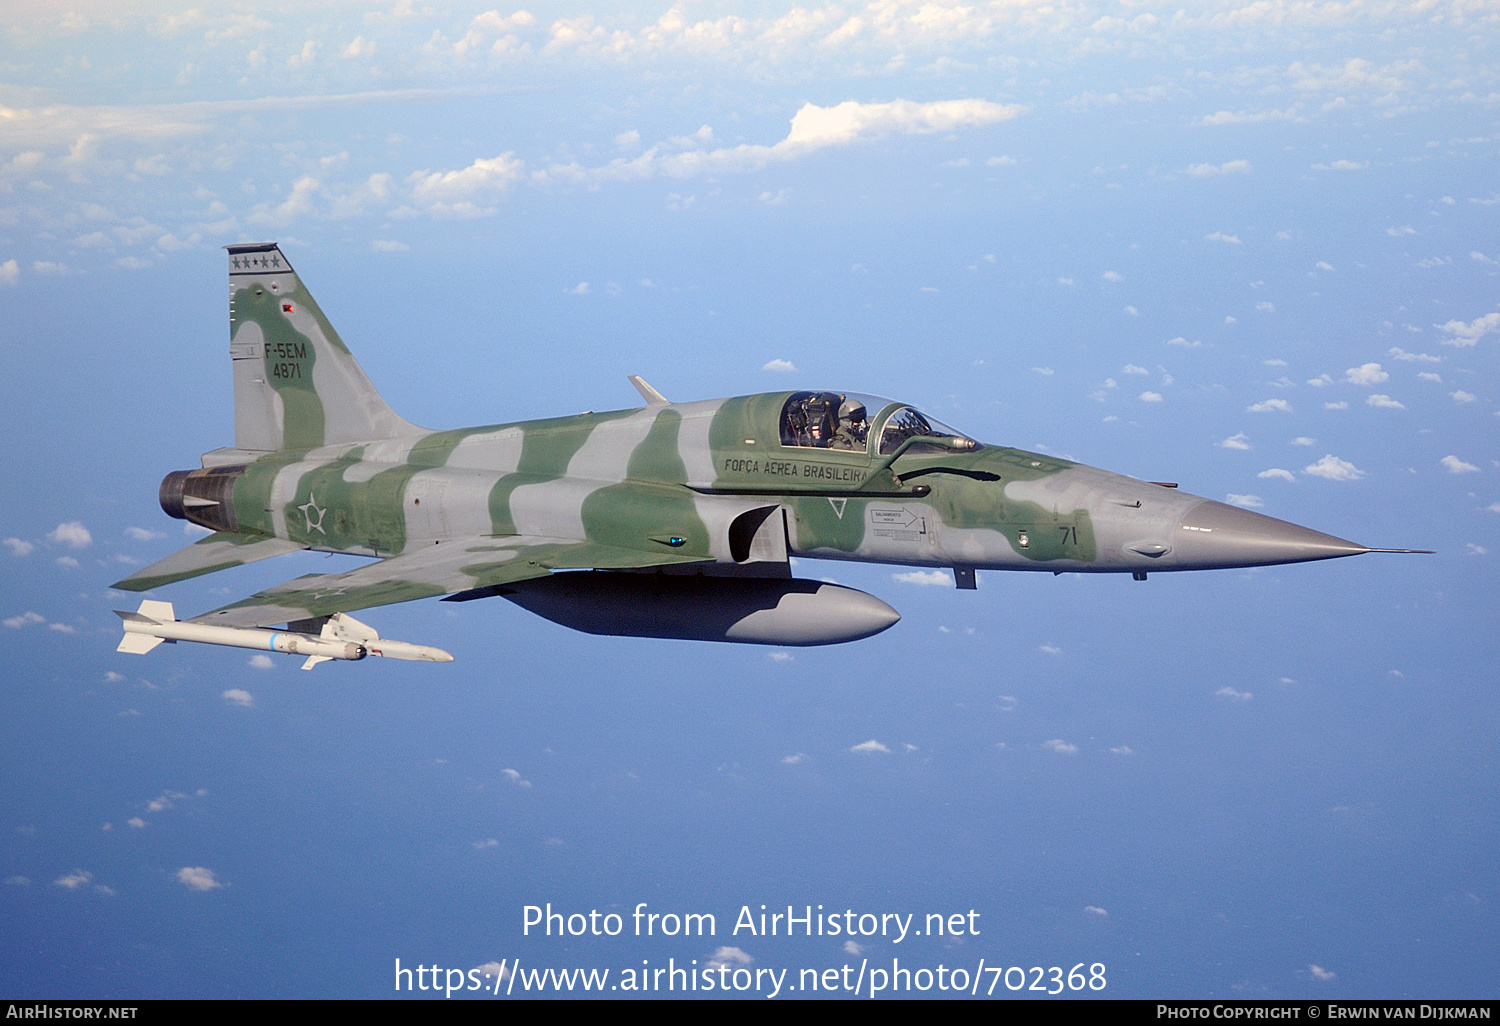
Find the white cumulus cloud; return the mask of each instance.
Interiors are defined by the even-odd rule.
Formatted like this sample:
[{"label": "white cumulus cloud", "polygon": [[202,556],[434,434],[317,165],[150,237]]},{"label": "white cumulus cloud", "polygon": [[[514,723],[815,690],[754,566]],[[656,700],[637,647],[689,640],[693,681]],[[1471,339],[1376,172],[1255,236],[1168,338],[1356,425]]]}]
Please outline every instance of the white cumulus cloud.
[{"label": "white cumulus cloud", "polygon": [[65,544],[76,549],[88,547],[92,541],[91,535],[81,522],[72,521],[59,524],[54,530],[47,535],[48,540],[58,544]]},{"label": "white cumulus cloud", "polygon": [[705,969],[714,972],[725,968],[730,969],[743,968],[753,964],[754,958],[738,947],[728,946],[721,946],[704,963]]},{"label": "white cumulus cloud", "polygon": [[769,361],[762,366],[762,371],[781,372],[795,372],[797,369],[793,362],[781,358],[777,358]]},{"label": "white cumulus cloud", "polygon": [[1389,380],[1389,373],[1385,372],[1378,363],[1367,363],[1359,367],[1346,370],[1346,382],[1358,385],[1368,386],[1382,383]]},{"label": "white cumulus cloud", "polygon": [[854,745],[848,751],[858,753],[872,753],[876,752],[889,753],[890,749],[876,740],[872,739],[865,742]]},{"label": "white cumulus cloud", "polygon": [[1388,351],[1388,355],[1397,360],[1408,362],[1441,363],[1444,358],[1440,356],[1435,356],[1423,353],[1410,353],[1398,347],[1393,347]]},{"label": "white cumulus cloud", "polygon": [[981,126],[1015,118],[1027,109],[1021,106],[999,104],[981,99],[960,99],[924,103],[902,100],[886,103],[863,103],[849,100],[827,109],[807,102],[793,117],[789,134],[777,147],[809,150],[834,145],[844,145],[889,134],[928,134]]},{"label": "white cumulus cloud", "polygon": [[923,586],[953,586],[953,579],[945,572],[936,570],[926,571],[913,571],[893,574],[892,578],[898,582]]},{"label": "white cumulus cloud", "polygon": [[1221,447],[1234,450],[1246,451],[1252,448],[1248,441],[1248,437],[1245,433],[1240,432],[1223,440],[1217,444]]},{"label": "white cumulus cloud", "polygon": [[1385,394],[1373,394],[1366,399],[1367,404],[1377,408],[1396,409],[1405,409],[1404,404]]},{"label": "white cumulus cloud", "polygon": [[1053,739],[1042,743],[1041,747],[1047,750],[1058,754],[1071,755],[1076,754],[1079,750],[1078,746],[1060,739]]},{"label": "white cumulus cloud", "polygon": [[222,694],[222,699],[229,704],[247,708],[253,706],[254,702],[251,693],[242,689],[235,688],[226,690]]},{"label": "white cumulus cloud", "polygon": [[1280,468],[1271,468],[1258,473],[1257,477],[1264,479],[1280,479],[1292,482],[1295,482],[1295,475],[1290,471]]},{"label": "white cumulus cloud", "polygon": [[1360,470],[1352,463],[1341,459],[1329,453],[1315,463],[1304,468],[1303,473],[1335,481],[1349,481],[1358,479],[1364,476],[1364,472]]},{"label": "white cumulus cloud", "polygon": [[220,888],[224,885],[217,879],[213,871],[203,867],[182,867],[176,874],[176,879],[190,889],[198,891],[207,891]]},{"label": "white cumulus cloud", "polygon": [[1209,162],[1190,164],[1185,171],[1192,177],[1209,177],[1227,174],[1238,174],[1247,173],[1252,170],[1252,164],[1247,160],[1234,160],[1219,164]]},{"label": "white cumulus cloud", "polygon": [[1267,412],[1292,412],[1292,408],[1286,400],[1278,398],[1273,398],[1247,407],[1247,411],[1260,413]]},{"label": "white cumulus cloud", "polygon": [[3,544],[9,548],[14,556],[21,557],[29,555],[34,549],[34,544],[15,537],[8,537],[3,540]]},{"label": "white cumulus cloud", "polygon": [[1251,494],[1241,494],[1231,493],[1226,496],[1226,501],[1233,505],[1249,508],[1258,508],[1264,505],[1263,500],[1258,496]]},{"label": "white cumulus cloud", "polygon": [[512,969],[508,963],[491,961],[476,967],[473,971],[478,973],[483,977],[494,979],[504,982],[508,980]]},{"label": "white cumulus cloud", "polygon": [[1486,335],[1500,330],[1500,312],[1491,312],[1468,323],[1456,319],[1435,327],[1451,336],[1443,340],[1444,344],[1465,347],[1473,346]]},{"label": "white cumulus cloud", "polygon": [[482,205],[495,199],[523,176],[524,162],[515,158],[511,151],[492,158],[478,158],[466,168],[447,171],[420,170],[409,175],[407,179],[414,200],[435,214],[442,216],[473,217],[494,213],[494,209]]},{"label": "white cumulus cloud", "polygon": [[1235,703],[1247,701],[1253,698],[1253,693],[1247,692],[1240,692],[1229,686],[1223,686],[1215,692],[1216,696],[1223,697],[1230,701]]},{"label": "white cumulus cloud", "polygon": [[[576,163],[565,165],[555,164],[533,175],[533,181],[544,182],[551,180],[585,184],[608,180],[627,181],[653,178],[658,174],[676,178],[723,173],[754,171],[770,163],[791,160],[831,147],[853,145],[892,135],[917,135],[956,131],[1010,120],[1029,109],[1020,105],[1004,105],[978,98],[924,102],[898,100],[887,103],[866,103],[851,100],[826,108],[807,102],[793,115],[787,137],[774,145],[744,144],[735,147],[675,149],[658,144],[634,158],[619,158],[602,167],[586,168]],[[711,141],[713,132],[700,130],[696,135],[674,142],[693,144]]]},{"label": "white cumulus cloud", "polygon": [[1462,460],[1452,454],[1440,459],[1440,464],[1450,472],[1456,474],[1479,472],[1480,467]]}]

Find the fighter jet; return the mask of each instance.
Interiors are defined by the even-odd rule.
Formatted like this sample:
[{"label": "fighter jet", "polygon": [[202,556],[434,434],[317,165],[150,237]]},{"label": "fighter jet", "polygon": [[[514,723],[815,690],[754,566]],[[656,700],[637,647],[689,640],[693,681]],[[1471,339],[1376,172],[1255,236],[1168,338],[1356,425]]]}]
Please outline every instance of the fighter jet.
[{"label": "fighter jet", "polygon": [[163,511],[214,533],[113,585],[137,593],[301,549],[366,556],[372,561],[345,573],[306,575],[181,622],[170,603],[149,598],[125,620],[120,651],[143,653],[163,642],[196,641],[305,655],[305,665],[375,656],[449,662],[441,649],[386,640],[350,612],[436,596],[455,603],[498,596],[560,624],[594,634],[790,646],[847,643],[891,628],[900,615],[882,600],[854,589],[791,576],[792,556],[951,569],[958,589],[974,589],[977,569],[1130,574],[1261,566],[1403,550],[1372,548],[1178,490],[1174,483],[1144,481],[1043,454],[980,442],[903,402],[846,391],[788,391],[676,403],[632,375],[644,407],[436,432],[410,424],[385,403],[276,243],[227,246],[235,445],[203,454],[200,468],[168,473],[158,491]]}]

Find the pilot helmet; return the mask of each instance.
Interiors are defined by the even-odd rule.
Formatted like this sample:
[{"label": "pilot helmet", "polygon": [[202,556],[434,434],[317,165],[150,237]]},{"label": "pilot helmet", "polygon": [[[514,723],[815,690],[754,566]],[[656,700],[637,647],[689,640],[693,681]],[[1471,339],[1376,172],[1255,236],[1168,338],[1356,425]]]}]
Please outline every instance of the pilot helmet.
[{"label": "pilot helmet", "polygon": [[864,404],[856,399],[846,399],[840,406],[838,412],[839,420],[852,423],[866,419],[866,410]]}]

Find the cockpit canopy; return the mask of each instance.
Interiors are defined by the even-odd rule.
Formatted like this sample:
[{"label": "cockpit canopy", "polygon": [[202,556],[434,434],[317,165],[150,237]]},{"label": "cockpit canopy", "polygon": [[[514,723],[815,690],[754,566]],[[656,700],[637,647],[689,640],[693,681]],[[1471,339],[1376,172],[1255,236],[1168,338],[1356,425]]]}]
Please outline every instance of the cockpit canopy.
[{"label": "cockpit canopy", "polygon": [[[880,397],[851,392],[801,391],[792,394],[784,404],[781,416],[780,431],[782,445],[869,453],[872,429],[878,436],[877,455],[889,455],[910,437],[926,437],[964,440],[970,444],[965,448],[978,449],[979,443],[911,407]],[[906,451],[913,454],[946,452],[950,449],[943,445],[915,442]]]}]

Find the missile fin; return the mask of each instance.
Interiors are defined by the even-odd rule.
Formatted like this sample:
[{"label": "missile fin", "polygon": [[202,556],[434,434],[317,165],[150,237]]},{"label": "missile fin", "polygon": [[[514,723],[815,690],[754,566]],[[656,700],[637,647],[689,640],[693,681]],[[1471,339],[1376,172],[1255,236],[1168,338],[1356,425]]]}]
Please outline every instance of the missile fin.
[{"label": "missile fin", "polygon": [[144,654],[150,651],[162,643],[165,639],[147,635],[126,633],[117,647],[117,652],[135,654]]},{"label": "missile fin", "polygon": [[139,615],[146,616],[157,622],[172,622],[176,620],[173,603],[154,600],[143,600],[137,611]]},{"label": "missile fin", "polygon": [[375,629],[345,613],[339,612],[331,615],[322,628],[321,637],[330,640],[364,642],[380,640],[380,636]]},{"label": "missile fin", "polygon": [[310,656],[302,665],[301,669],[306,671],[313,669],[317,665],[323,662],[330,661],[329,657],[323,656]]}]

